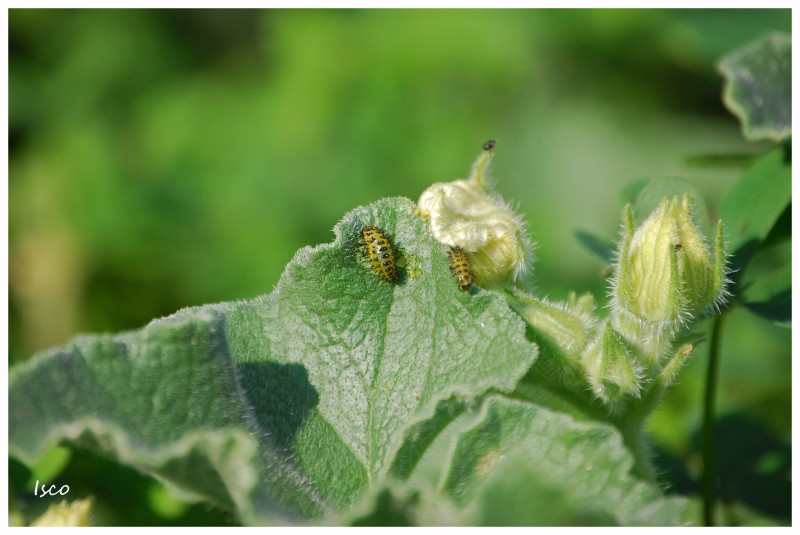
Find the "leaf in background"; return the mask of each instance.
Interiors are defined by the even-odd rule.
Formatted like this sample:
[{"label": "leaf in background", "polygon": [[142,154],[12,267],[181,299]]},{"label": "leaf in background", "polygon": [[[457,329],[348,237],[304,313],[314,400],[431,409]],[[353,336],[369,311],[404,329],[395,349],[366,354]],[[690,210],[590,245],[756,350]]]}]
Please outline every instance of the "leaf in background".
[{"label": "leaf in background", "polygon": [[[52,350],[15,369],[10,378],[10,452],[29,462],[63,439],[103,453],[240,514],[245,523],[291,522],[299,517],[328,521],[385,477],[398,450],[418,460],[425,441],[415,444],[413,431],[430,418],[444,425],[436,406],[455,395],[467,401],[491,389],[510,391],[536,358],[536,347],[526,340],[524,323],[498,294],[482,291],[460,292],[449,270],[446,247],[433,240],[408,199],[386,199],[352,211],[335,227],[335,243],[300,250],[287,267],[274,293],[253,300],[186,309],[129,334],[80,337],[64,349]],[[361,227],[376,224],[391,236],[408,267],[395,286],[378,277],[359,249]]]},{"label": "leaf in background", "polygon": [[639,178],[625,184],[621,189],[618,198],[621,208],[623,208],[628,204],[634,205],[642,192],[652,181],[651,179],[643,178]]},{"label": "leaf in background", "polygon": [[341,518],[341,524],[356,526],[446,526],[459,525],[463,523],[463,515],[448,498],[438,493],[428,484],[414,486],[394,483],[390,486],[379,487],[366,494],[360,502]]},{"label": "leaf in background", "polygon": [[384,488],[371,497],[374,501],[371,508],[367,508],[348,521],[355,526],[414,526],[418,524],[413,511],[420,503],[420,494],[413,491],[403,496],[397,496],[391,488]]},{"label": "leaf in background", "polygon": [[792,283],[791,264],[785,264],[776,271],[767,276],[762,276],[752,284],[744,288],[738,300],[752,312],[778,324],[787,325],[791,323],[791,289]]},{"label": "leaf in background", "polygon": [[751,165],[756,156],[751,153],[697,153],[687,155],[684,160],[687,166],[700,168],[707,167],[714,167],[721,168],[726,167],[743,168]]},{"label": "leaf in background", "polygon": [[780,142],[791,135],[791,35],[778,33],[770,33],[764,37],[735,51],[721,59],[717,67],[726,79],[723,99],[727,107],[741,120],[745,137],[751,140],[769,139]]},{"label": "leaf in background", "polygon": [[616,247],[616,243],[610,240],[600,237],[594,235],[584,231],[579,230],[574,233],[579,242],[602,261],[609,265],[613,264]]},{"label": "leaf in background", "polygon": [[473,427],[462,433],[456,444],[443,489],[457,504],[475,513],[474,524],[548,525],[622,524],[627,525],[676,525],[682,523],[685,506],[684,499],[664,498],[657,487],[634,478],[630,472],[633,462],[632,456],[624,446],[620,435],[611,425],[577,420],[568,415],[525,402],[494,396],[485,403],[481,418]]},{"label": "leaf in background", "polygon": [[791,200],[785,208],[762,243],[762,248],[767,248],[784,242],[791,239],[791,229],[792,205]]},{"label": "leaf in background", "polygon": [[720,496],[731,502],[740,502],[787,525],[791,524],[793,508],[792,499],[792,454],[791,437],[777,433],[763,422],[752,419],[746,412],[736,411],[721,416],[715,421],[714,432],[715,442],[720,445],[715,462],[718,467],[718,482]]},{"label": "leaf in background", "polygon": [[740,277],[743,269],[779,220],[791,200],[791,164],[787,160],[786,147],[777,147],[756,161],[752,167],[744,173],[722,201],[720,207],[720,217],[725,225],[729,251],[734,255],[731,261],[734,277]]},{"label": "leaf in background", "polygon": [[63,470],[70,462],[73,455],[71,450],[65,447],[57,447],[50,450],[36,463],[30,467],[31,473],[28,483],[29,487],[33,488],[36,481],[49,482],[53,481]]},{"label": "leaf in background", "polygon": [[443,429],[466,410],[470,404],[469,400],[457,395],[440,401],[437,405],[433,416],[409,428],[406,432],[402,447],[398,450],[390,470],[393,477],[402,480],[407,479],[416,467],[422,456],[427,452],[430,445],[440,434]]}]

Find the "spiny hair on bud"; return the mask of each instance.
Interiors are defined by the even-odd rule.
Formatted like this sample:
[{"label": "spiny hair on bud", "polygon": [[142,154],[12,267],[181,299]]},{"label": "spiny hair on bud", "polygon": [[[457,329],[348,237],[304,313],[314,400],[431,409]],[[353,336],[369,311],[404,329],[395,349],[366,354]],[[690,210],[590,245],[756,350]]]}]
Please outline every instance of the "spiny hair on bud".
[{"label": "spiny hair on bud", "polygon": [[732,294],[729,289],[732,281],[728,276],[737,271],[731,267],[730,260],[730,255],[725,252],[729,250],[730,243],[726,236],[726,227],[720,219],[717,224],[717,234],[714,241],[714,253],[716,262],[716,255],[722,255],[721,261],[722,265],[722,277],[720,290],[718,295],[701,313],[706,314],[715,315],[720,313],[720,309],[727,303]]}]

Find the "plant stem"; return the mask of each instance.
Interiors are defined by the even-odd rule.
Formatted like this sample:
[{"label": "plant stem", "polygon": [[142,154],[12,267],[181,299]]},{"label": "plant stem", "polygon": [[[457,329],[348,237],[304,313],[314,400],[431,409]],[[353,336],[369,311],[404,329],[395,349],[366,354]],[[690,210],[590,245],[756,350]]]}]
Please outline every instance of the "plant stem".
[{"label": "plant stem", "polygon": [[714,318],[710,346],[708,367],[706,379],[702,441],[703,473],[704,522],[706,526],[713,526],[716,506],[716,478],[714,432],[715,404],[719,369],[720,341],[724,314]]},{"label": "plant stem", "polygon": [[647,437],[643,430],[646,418],[655,408],[663,397],[666,387],[663,383],[653,384],[650,390],[646,391],[640,400],[630,406],[630,408],[615,419],[615,423],[622,435],[624,442],[634,456],[634,463],[633,471],[640,477],[654,484],[657,483],[656,472],[652,462],[650,449]]},{"label": "plant stem", "polygon": [[657,484],[656,472],[651,459],[651,453],[647,437],[643,429],[643,421],[629,422],[619,428],[623,437],[623,441],[633,455],[634,459],[633,473],[644,480],[653,484]]}]

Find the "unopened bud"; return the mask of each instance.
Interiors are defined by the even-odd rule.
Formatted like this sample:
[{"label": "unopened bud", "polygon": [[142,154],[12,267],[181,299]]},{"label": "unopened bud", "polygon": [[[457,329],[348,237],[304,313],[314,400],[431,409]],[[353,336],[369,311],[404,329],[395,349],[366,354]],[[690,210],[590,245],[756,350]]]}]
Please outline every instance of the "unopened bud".
[{"label": "unopened bud", "polygon": [[581,374],[581,354],[594,332],[594,319],[588,311],[594,307],[590,296],[575,297],[571,294],[569,303],[555,303],[516,291],[515,295],[521,304],[515,307],[526,321],[535,340],[542,348],[542,358],[547,358],[547,354],[552,359],[551,363],[561,376],[577,376]]},{"label": "unopened bud", "polygon": [[704,236],[694,219],[693,201],[685,194],[682,199],[675,197],[671,199],[664,198],[655,211],[635,229],[630,206],[626,207],[622,242],[618,253],[612,296],[615,308],[626,316],[652,327],[671,330],[720,303],[725,295],[725,256],[722,237],[722,224],[718,225],[714,255],[710,252]]},{"label": "unopened bud", "polygon": [[612,403],[618,401],[627,395],[638,396],[640,390],[643,373],[643,367],[636,361],[635,351],[628,343],[623,336],[613,329],[610,322],[606,322],[603,330],[587,348],[583,355],[583,363],[587,378],[594,395],[606,403]]}]

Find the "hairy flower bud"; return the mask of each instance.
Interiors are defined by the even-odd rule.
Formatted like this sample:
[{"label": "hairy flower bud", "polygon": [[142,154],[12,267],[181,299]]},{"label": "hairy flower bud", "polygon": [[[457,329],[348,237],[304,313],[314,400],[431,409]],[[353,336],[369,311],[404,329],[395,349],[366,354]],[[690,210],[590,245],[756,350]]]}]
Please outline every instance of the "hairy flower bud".
[{"label": "hairy flower bud", "polygon": [[533,338],[540,346],[542,360],[549,360],[548,367],[561,378],[570,378],[583,375],[581,355],[589,342],[594,336],[595,329],[594,304],[592,296],[588,293],[581,296],[571,293],[567,302],[552,302],[546,299],[532,296],[520,291],[513,293],[520,303],[514,306],[526,321]]},{"label": "hairy flower bud", "polygon": [[484,150],[475,161],[470,178],[434,184],[423,192],[418,202],[418,213],[428,220],[432,233],[439,242],[449,246],[458,246],[468,253],[476,283],[481,286],[505,285],[522,277],[531,262],[531,244],[521,219],[489,185],[489,171],[493,154],[494,142],[486,142]]},{"label": "hairy flower bud", "polygon": [[606,403],[614,403],[629,395],[638,397],[641,387],[643,372],[643,366],[636,364],[635,351],[620,333],[616,332],[607,320],[603,329],[596,338],[586,349],[583,355],[583,363],[587,379],[594,395]]},{"label": "hairy flower bud", "polygon": [[634,229],[631,206],[626,207],[622,240],[618,253],[612,292],[613,307],[627,318],[632,319],[658,331],[675,329],[693,317],[718,305],[725,296],[725,256],[722,235],[722,223],[718,225],[714,255],[710,251],[703,234],[695,221],[693,200],[685,194],[682,198],[663,199],[655,211]]}]

